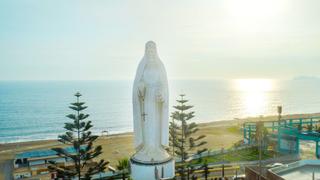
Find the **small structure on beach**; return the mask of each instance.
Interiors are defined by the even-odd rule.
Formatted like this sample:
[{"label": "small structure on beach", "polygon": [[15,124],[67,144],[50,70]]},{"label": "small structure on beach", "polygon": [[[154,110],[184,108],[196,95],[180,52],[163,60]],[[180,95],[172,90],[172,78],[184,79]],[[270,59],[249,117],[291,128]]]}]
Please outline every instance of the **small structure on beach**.
[{"label": "small structure on beach", "polygon": [[[57,152],[50,149],[45,149],[43,150],[37,150],[24,152],[17,154],[13,162],[14,169],[13,172],[13,179],[17,180],[18,179],[34,179],[49,180],[54,179],[57,177],[56,172],[50,172],[48,168],[51,164],[50,165],[49,161],[55,161],[58,165],[66,167],[73,167],[74,163],[72,159],[70,158],[63,158],[58,156]],[[67,147],[63,149],[68,153],[72,154],[76,153],[75,149],[72,147]],[[95,163],[93,162],[87,162],[90,163]]]},{"label": "small structure on beach", "polygon": [[131,168],[131,175],[134,180],[154,180],[172,178],[175,176],[175,162],[172,156],[168,153],[166,149],[168,146],[169,137],[168,106],[169,99],[168,98],[168,82],[165,68],[158,56],[155,42],[150,41],[146,43],[144,56],[139,65],[136,74],[133,87],[133,109],[134,131],[134,141],[136,153],[130,158]]}]

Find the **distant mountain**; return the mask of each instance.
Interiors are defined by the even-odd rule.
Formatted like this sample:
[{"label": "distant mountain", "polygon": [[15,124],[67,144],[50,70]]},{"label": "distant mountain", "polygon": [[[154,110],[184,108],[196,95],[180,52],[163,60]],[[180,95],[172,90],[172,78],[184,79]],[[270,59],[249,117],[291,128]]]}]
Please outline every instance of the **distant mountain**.
[{"label": "distant mountain", "polygon": [[316,81],[314,80],[319,81],[320,79],[320,77],[314,76],[296,76],[298,77],[294,77],[293,80],[297,81],[295,80],[299,81],[297,80],[302,81],[300,80],[307,81],[305,80],[310,81]]}]

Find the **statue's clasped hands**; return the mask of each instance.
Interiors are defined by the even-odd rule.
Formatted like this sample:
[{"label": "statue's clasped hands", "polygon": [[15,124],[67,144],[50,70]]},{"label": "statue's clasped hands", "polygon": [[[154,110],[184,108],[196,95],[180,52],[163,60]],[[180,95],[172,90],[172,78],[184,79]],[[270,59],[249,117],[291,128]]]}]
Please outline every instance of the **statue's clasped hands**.
[{"label": "statue's clasped hands", "polygon": [[162,94],[160,90],[158,90],[156,96],[157,103],[158,102],[164,102],[164,99]]}]

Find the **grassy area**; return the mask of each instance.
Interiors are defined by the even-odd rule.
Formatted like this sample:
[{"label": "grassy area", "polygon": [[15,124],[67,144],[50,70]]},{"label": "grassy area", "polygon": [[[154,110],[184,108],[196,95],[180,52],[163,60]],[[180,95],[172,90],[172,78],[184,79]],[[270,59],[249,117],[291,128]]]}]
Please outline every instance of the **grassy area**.
[{"label": "grassy area", "polygon": [[240,131],[240,130],[239,126],[231,126],[227,128],[227,131],[230,133],[237,134],[241,134]]},{"label": "grassy area", "polygon": [[[259,152],[257,148],[247,148],[249,149],[245,149],[217,155],[211,156],[206,157],[202,158],[202,163],[205,159],[209,163],[228,162],[250,161],[254,161],[259,159]],[[265,159],[272,158],[274,154],[274,152],[270,151],[266,151],[262,153],[262,159]],[[199,159],[191,161],[191,164],[199,164]]]}]

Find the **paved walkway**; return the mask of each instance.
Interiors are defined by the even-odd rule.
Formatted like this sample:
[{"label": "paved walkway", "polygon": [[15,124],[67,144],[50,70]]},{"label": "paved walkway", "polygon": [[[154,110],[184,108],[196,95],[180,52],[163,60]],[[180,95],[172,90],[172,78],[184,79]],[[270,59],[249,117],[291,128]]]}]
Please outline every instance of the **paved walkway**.
[{"label": "paved walkway", "polygon": [[3,170],[5,179],[3,180],[12,180],[13,178],[12,179],[13,164],[12,160],[7,160],[3,165]]}]

